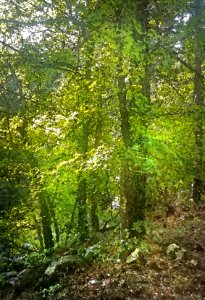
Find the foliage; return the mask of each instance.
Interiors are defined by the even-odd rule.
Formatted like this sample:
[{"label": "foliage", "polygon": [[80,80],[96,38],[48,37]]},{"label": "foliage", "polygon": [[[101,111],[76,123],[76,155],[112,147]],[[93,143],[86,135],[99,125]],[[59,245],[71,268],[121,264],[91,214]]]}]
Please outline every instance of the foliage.
[{"label": "foliage", "polygon": [[60,286],[59,284],[54,284],[56,285],[53,285],[48,288],[43,289],[41,292],[41,294],[44,296],[42,297],[48,299],[52,299],[52,298],[58,290],[59,290]]},{"label": "foliage", "polygon": [[[186,203],[193,197],[195,202],[203,198],[205,177],[204,172],[204,39],[202,30],[204,25],[203,0],[187,1],[130,1],[126,3],[122,1],[35,1],[30,2],[2,1],[0,5],[0,49],[2,54],[0,60],[0,244],[9,260],[19,253],[27,256],[26,265],[46,264],[45,251],[51,256],[53,251],[67,252],[71,248],[79,247],[78,255],[86,260],[107,261],[110,253],[114,260],[122,259],[129,262],[146,252],[149,247],[143,242],[151,227],[147,220],[151,210],[153,220],[159,211],[161,216],[169,216],[169,208]],[[55,285],[43,293],[50,298],[55,292]],[[103,238],[104,232],[113,235],[113,240]],[[108,240],[111,247],[105,246]]]}]

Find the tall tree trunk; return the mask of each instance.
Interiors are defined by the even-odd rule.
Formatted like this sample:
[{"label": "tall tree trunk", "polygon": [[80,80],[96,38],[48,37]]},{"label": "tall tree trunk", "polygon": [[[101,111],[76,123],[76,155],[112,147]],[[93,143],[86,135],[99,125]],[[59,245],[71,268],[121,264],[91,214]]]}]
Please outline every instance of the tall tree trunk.
[{"label": "tall tree trunk", "polygon": [[51,199],[48,196],[47,201],[48,201],[48,205],[51,217],[53,222],[55,233],[55,239],[58,244],[60,238],[60,234],[58,224],[56,217],[54,206]]},{"label": "tall tree trunk", "polygon": [[35,215],[34,216],[34,220],[37,233],[40,246],[40,250],[43,251],[44,249],[44,243],[43,238],[41,225],[39,223]]},{"label": "tall tree trunk", "polygon": [[[122,189],[122,193],[125,199],[125,217],[123,220],[125,227],[129,230],[130,234],[140,236],[145,233],[145,228],[144,224],[146,208],[146,193],[147,177],[144,171],[140,165],[136,168],[131,160],[125,160],[122,169],[121,179]],[[133,99],[128,101],[126,96],[127,92],[125,76],[122,76],[123,72],[122,42],[119,39],[118,43],[119,49],[119,56],[118,71],[119,75],[118,80],[118,90],[119,106],[121,118],[121,131],[123,142],[125,147],[125,151],[132,147],[136,142],[140,146],[141,152],[146,157],[147,153],[144,138],[139,132],[138,138],[134,140],[132,136],[131,122],[130,121],[136,111],[132,109],[136,107],[137,98],[133,97]],[[141,64],[144,69],[144,77],[140,83],[142,87],[140,91],[145,103],[144,107],[147,107],[150,100],[150,87],[149,66],[147,60],[148,50],[144,50],[144,62]],[[147,1],[141,1],[140,5],[138,4],[134,4],[137,12],[137,17],[141,26],[144,37],[140,37],[144,43],[145,36],[147,32]],[[142,125],[145,132],[147,129],[147,112],[145,109],[144,112],[139,112],[142,120]],[[138,222],[137,230],[132,229],[135,222]],[[135,31],[133,27],[133,34],[135,37]],[[136,39],[136,43],[139,38],[139,35]]]},{"label": "tall tree trunk", "polygon": [[[203,137],[204,133],[203,126],[203,117],[202,110],[204,107],[204,100],[203,83],[202,68],[204,49],[203,50],[201,39],[202,31],[204,31],[204,28],[202,28],[202,25],[199,20],[195,28],[194,27],[195,33],[195,67],[194,90],[194,95],[196,107],[195,130],[195,140],[197,151],[198,156],[195,162],[195,176],[193,186],[193,200],[197,203],[201,202],[201,197],[203,190],[204,182],[203,149]],[[202,0],[195,0],[195,13],[194,17],[197,18],[201,15],[204,1]]]},{"label": "tall tree trunk", "polygon": [[[99,219],[97,214],[98,202],[97,204],[98,199],[97,197],[90,200],[92,201],[91,204],[91,218],[92,228],[93,232],[98,232],[99,230]],[[94,194],[93,194],[94,196],[96,195]]]},{"label": "tall tree trunk", "polygon": [[[81,241],[85,241],[88,237],[88,228],[87,207],[87,182],[86,177],[85,179],[82,172],[81,172],[78,177],[77,196],[76,198],[78,211],[78,230],[80,235],[80,239]],[[84,160],[86,157],[88,147],[89,127],[89,120],[84,120],[83,124],[82,125],[82,134],[79,146],[79,149],[82,155]]]},{"label": "tall tree trunk", "polygon": [[54,246],[52,231],[51,225],[51,221],[48,204],[47,201],[47,197],[43,191],[42,190],[39,194],[39,202],[40,212],[42,223],[42,227],[45,250],[46,249],[48,250],[53,248]]},{"label": "tall tree trunk", "polygon": [[81,176],[79,178],[77,191],[77,195],[78,213],[78,231],[80,235],[80,239],[81,241],[85,241],[88,237],[88,225],[86,201],[87,197],[86,195],[87,183],[85,178],[80,178]]},{"label": "tall tree trunk", "polygon": [[[92,178],[92,183],[90,186],[89,191],[91,204],[91,211],[90,209],[91,214],[91,218],[92,230],[94,233],[99,231],[100,228],[98,215],[97,213],[99,198],[101,196],[99,193],[99,187],[98,189],[99,181],[98,174],[95,174],[95,171],[93,171]],[[100,145],[101,138],[102,134],[102,117],[101,113],[102,105],[102,99],[100,99],[98,105],[98,112],[96,124],[95,133],[95,144],[94,146],[96,150]]]}]

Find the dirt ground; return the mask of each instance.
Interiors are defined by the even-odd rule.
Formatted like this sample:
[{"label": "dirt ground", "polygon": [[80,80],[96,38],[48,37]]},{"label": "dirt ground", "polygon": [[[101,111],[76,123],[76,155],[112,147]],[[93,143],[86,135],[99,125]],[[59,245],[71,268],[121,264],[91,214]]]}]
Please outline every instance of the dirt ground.
[{"label": "dirt ground", "polygon": [[181,211],[163,218],[156,218],[155,225],[148,234],[147,241],[150,245],[148,251],[142,251],[138,254],[137,258],[128,263],[122,260],[113,262],[112,259],[88,264],[76,268],[71,272],[63,272],[58,282],[40,292],[35,289],[26,289],[17,294],[8,293],[2,300],[36,300],[43,299],[76,300],[85,299],[89,300],[93,299],[110,300],[132,300],[136,299],[165,300],[201,300],[205,299],[205,207],[201,206],[200,208]]},{"label": "dirt ground", "polygon": [[151,232],[150,237],[152,240],[150,250],[145,255],[144,253],[135,261],[129,264],[124,263],[116,264],[108,263],[75,270],[75,272],[65,277],[62,281],[62,290],[56,294],[56,299],[105,299],[109,300],[132,299],[181,300],[200,300],[205,299],[205,212],[204,207],[200,207],[195,211],[191,210],[181,212],[158,221],[159,225],[164,229]]}]

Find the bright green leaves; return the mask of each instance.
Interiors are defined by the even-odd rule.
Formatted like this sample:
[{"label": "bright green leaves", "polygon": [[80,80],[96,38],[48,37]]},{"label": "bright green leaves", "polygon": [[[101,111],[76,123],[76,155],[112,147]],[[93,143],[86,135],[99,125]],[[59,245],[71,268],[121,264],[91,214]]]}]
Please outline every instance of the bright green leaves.
[{"label": "bright green leaves", "polygon": [[122,53],[124,57],[126,60],[129,59],[136,61],[134,62],[139,62],[143,55],[143,50],[145,49],[145,45],[144,44],[140,39],[136,42],[135,38],[134,37],[133,29],[128,27],[129,28],[123,29],[121,30],[120,34],[120,38],[123,42],[123,51]]},{"label": "bright green leaves", "polygon": [[[19,229],[21,224],[35,223],[41,226],[40,203],[36,194],[43,191],[49,196],[58,220],[58,224],[63,233],[63,239],[67,235],[65,225],[70,223],[70,229],[80,230],[79,213],[83,211],[87,226],[93,229],[95,223],[97,229],[115,215],[123,222],[124,213],[145,209],[146,195],[149,194],[151,201],[189,188],[193,174],[193,161],[198,156],[194,141],[194,127],[203,116],[204,110],[195,103],[193,95],[194,91],[194,44],[188,36],[193,28],[200,29],[200,45],[203,45],[202,28],[204,15],[184,20],[188,11],[184,1],[158,1],[147,5],[147,1],[128,1],[129,3],[122,1],[58,1],[41,3],[36,1],[25,5],[30,9],[11,22],[12,15],[18,17],[13,5],[8,21],[1,25],[4,32],[7,25],[10,30],[8,34],[20,50],[8,49],[2,45],[1,72],[0,84],[1,88],[0,103],[2,115],[1,124],[1,158],[0,170],[2,177],[6,169],[6,174],[3,179],[3,187],[11,181],[14,188],[8,192],[15,196],[17,192],[23,197],[21,213],[27,216],[17,222]],[[34,37],[21,40],[15,35],[22,26],[21,36],[28,34]],[[26,211],[26,195],[30,204],[33,200],[32,212]],[[30,241],[32,230],[23,229],[22,232]],[[18,206],[14,205],[12,227],[16,220]],[[116,200],[117,208],[113,211],[112,200]],[[132,202],[130,208],[125,210],[130,198]],[[138,216],[134,215],[131,223],[135,223]],[[19,1],[19,10],[22,14],[22,5]],[[51,229],[55,231],[53,220]],[[19,23],[25,16],[26,21]],[[31,24],[36,17],[36,24]],[[31,16],[31,22],[26,23]]]}]

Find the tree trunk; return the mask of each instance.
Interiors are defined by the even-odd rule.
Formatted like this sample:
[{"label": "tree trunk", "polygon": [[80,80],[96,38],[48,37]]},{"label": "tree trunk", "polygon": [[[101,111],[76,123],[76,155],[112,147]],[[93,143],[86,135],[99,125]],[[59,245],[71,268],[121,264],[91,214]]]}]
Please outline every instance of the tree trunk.
[{"label": "tree trunk", "polygon": [[[80,235],[80,239],[81,241],[85,241],[88,237],[88,228],[87,207],[87,180],[85,179],[81,171],[78,177],[77,196],[76,198],[78,211],[78,230]],[[79,149],[82,155],[84,160],[86,157],[88,147],[89,127],[89,121],[85,120],[82,126],[82,134],[79,146],[80,146]]]},{"label": "tree trunk", "polygon": [[40,250],[43,251],[44,249],[44,243],[43,239],[41,226],[38,221],[35,215],[34,216],[34,220],[37,233],[40,246]]},{"label": "tree trunk", "polygon": [[[146,206],[146,190],[147,180],[145,172],[140,165],[136,168],[132,159],[124,160],[122,168],[121,178],[122,190],[122,194],[125,199],[125,219],[122,220],[131,235],[143,236],[146,230],[144,225]],[[139,146],[145,158],[147,154],[144,136],[139,133],[137,139],[132,137],[131,121],[131,117],[135,117],[136,110],[133,110],[133,107],[137,109],[136,104],[137,100],[134,96],[129,102],[126,95],[127,91],[125,76],[122,76],[123,70],[122,43],[119,38],[118,44],[119,50],[118,75],[118,89],[119,107],[121,119],[121,132],[124,145],[126,151],[130,149],[136,142]],[[143,97],[145,104],[144,106],[147,107],[147,105],[150,101],[150,84],[149,67],[147,60],[148,51],[145,48],[144,57],[144,61],[142,65],[144,69],[144,77],[141,81],[141,90],[140,92]],[[134,4],[137,11],[137,17],[142,28],[143,33],[143,37],[139,37],[144,41],[144,38],[147,32],[147,1],[141,1],[140,5]],[[144,131],[147,131],[147,112],[145,109],[144,112],[139,112],[141,118]],[[137,223],[136,231],[133,227],[135,222]],[[135,36],[135,30],[133,27],[133,33]],[[136,39],[136,43],[139,38],[138,36]],[[121,29],[121,24],[119,26]]]},{"label": "tree trunk", "polygon": [[55,239],[58,244],[60,238],[60,234],[58,226],[58,223],[56,217],[54,206],[51,199],[48,196],[47,201],[48,199],[48,204],[51,217],[53,222],[55,233]]},{"label": "tree trunk", "polygon": [[44,245],[46,250],[52,249],[54,246],[52,231],[51,225],[51,221],[48,204],[47,201],[47,197],[44,193],[43,191],[39,193],[39,200],[40,212],[42,223],[42,229],[43,233]]},{"label": "tree trunk", "polygon": [[[203,29],[202,25],[198,20],[198,22],[194,29],[195,31],[195,67],[194,90],[194,97],[196,106],[195,127],[195,142],[197,150],[197,158],[195,162],[195,176],[193,184],[193,200],[197,203],[201,202],[201,196],[203,191],[204,181],[203,151],[203,134],[204,136],[203,127],[203,116],[202,111],[204,107],[203,79],[202,73],[202,69],[203,57],[204,51],[202,46],[201,37]],[[203,0],[195,0],[195,13],[194,17],[198,17],[201,15],[203,7]]]},{"label": "tree trunk", "polygon": [[[98,202],[96,201],[98,201],[97,197],[92,199],[91,200],[91,216],[92,228],[93,232],[98,232],[100,228],[99,225],[99,221],[97,213]],[[94,196],[96,195],[94,194],[93,194]]]},{"label": "tree trunk", "polygon": [[78,213],[78,231],[80,235],[80,239],[81,241],[85,241],[88,237],[88,223],[87,214],[86,199],[87,199],[86,195],[87,183],[85,178],[79,178],[77,191],[77,195]]},{"label": "tree trunk", "polygon": [[[92,184],[90,185],[89,192],[90,199],[91,203],[90,202],[91,208],[91,218],[92,230],[94,233],[99,231],[100,229],[98,214],[97,215],[98,204],[101,195],[100,194],[98,184],[99,186],[99,180],[98,174],[96,174],[94,170],[92,175]],[[102,135],[102,120],[103,118],[100,111],[101,111],[102,107],[102,99],[100,99],[98,105],[98,113],[96,122],[95,135],[95,142],[94,146],[96,150],[100,145],[100,143]]]}]

